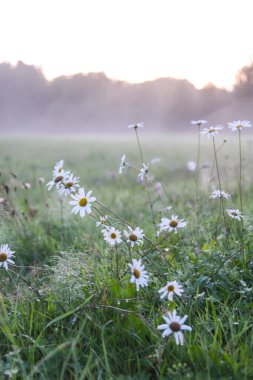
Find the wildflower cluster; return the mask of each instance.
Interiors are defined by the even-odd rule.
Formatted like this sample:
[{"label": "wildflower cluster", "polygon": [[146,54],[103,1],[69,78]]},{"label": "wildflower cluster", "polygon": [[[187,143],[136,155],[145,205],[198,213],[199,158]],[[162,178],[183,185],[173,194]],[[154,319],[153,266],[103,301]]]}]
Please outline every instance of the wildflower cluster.
[{"label": "wildflower cluster", "polygon": [[[234,131],[238,131],[240,134],[243,129],[252,127],[250,121],[246,120],[240,121],[242,120],[236,120],[238,121],[229,122],[228,124],[228,128],[234,132]],[[206,135],[209,139],[211,136],[214,140],[214,136],[218,135],[225,128],[221,125],[216,125],[218,126],[212,126],[208,128],[204,128],[199,134]],[[230,199],[231,195],[220,189],[213,190],[213,191],[210,196],[211,199],[215,199],[217,198],[221,200],[225,200]],[[240,220],[238,221],[242,220],[243,216],[242,211],[241,211],[237,209],[226,209],[227,214],[230,218]],[[203,120],[199,120],[197,121],[192,121],[191,124],[200,126],[208,122]],[[216,166],[217,164],[217,156],[216,158]],[[214,150],[215,148],[215,142],[214,144]],[[215,157],[216,155],[216,149],[215,151]],[[240,149],[241,151],[241,147],[240,145]],[[217,166],[217,170],[218,172],[218,168]],[[219,184],[220,186],[221,188],[221,184]],[[241,205],[242,207],[242,203],[241,201]],[[241,156],[240,159],[241,161]],[[240,186],[241,188],[241,183]]]},{"label": "wildflower cluster", "polygon": [[[53,170],[53,179],[47,184],[48,190],[55,188],[60,196],[69,196],[72,198],[69,202],[69,206],[73,206],[71,213],[75,214],[79,214],[81,218],[88,214],[96,220],[96,227],[100,228],[104,240],[112,250],[112,256],[116,258],[116,266],[117,278],[119,278],[119,270],[118,266],[119,256],[118,251],[122,245],[128,247],[131,261],[128,265],[130,272],[130,283],[134,284],[137,292],[142,288],[148,287],[153,275],[146,270],[144,260],[146,254],[143,247],[146,239],[152,247],[153,243],[147,239],[143,230],[140,226],[133,227],[121,218],[114,223],[115,219],[115,215],[108,207],[104,207],[96,198],[91,196],[92,191],[85,192],[84,188],[79,185],[79,177],[73,175],[70,170],[64,170],[64,160],[57,162]],[[173,333],[177,344],[183,344],[183,334],[182,332],[185,328],[192,329],[183,324],[187,317],[181,318],[177,316],[176,309],[173,313],[163,317],[167,323],[163,336]],[[158,235],[163,232],[172,233],[176,233],[187,225],[184,219],[179,219],[176,214],[172,214],[171,217],[163,217],[158,225],[159,230]],[[158,294],[162,300],[167,297],[168,301],[172,301],[174,295],[180,297],[184,291],[182,287],[176,280],[166,282],[158,292]],[[142,151],[141,154],[142,164],[138,174],[139,181],[147,186],[152,177],[148,177],[149,165],[143,162]],[[127,163],[125,154],[120,160],[119,174],[122,174],[126,167],[135,168]],[[138,138],[138,128],[143,128],[143,123],[137,123],[129,126],[130,129],[134,129]],[[153,187],[158,193],[157,183]],[[103,214],[103,207],[109,214]],[[162,186],[159,182],[159,191],[161,192]],[[167,212],[172,208],[167,206],[166,210]],[[164,324],[157,328],[163,329]],[[98,207],[93,207],[94,201]],[[123,228],[119,227],[123,224]]]},{"label": "wildflower cluster", "polygon": [[91,204],[97,199],[91,196],[92,191],[85,192],[84,188],[81,188],[79,184],[79,177],[74,176],[69,170],[63,170],[64,160],[60,160],[55,166],[52,173],[54,178],[47,184],[48,190],[51,190],[54,186],[60,195],[70,196],[74,200],[68,201],[70,205],[74,206],[71,212],[75,214],[79,213],[82,218],[87,214],[91,214]]},{"label": "wildflower cluster", "polygon": [[[125,253],[129,254],[130,260],[128,264],[130,271],[130,283],[135,285],[136,293],[142,288],[147,288],[156,276],[162,285],[157,291],[161,302],[167,300],[170,304],[170,310],[162,317],[165,323],[158,326],[158,330],[163,330],[162,337],[173,335],[177,344],[184,344],[183,330],[191,331],[192,327],[185,324],[188,315],[180,317],[175,307],[175,299],[180,298],[184,293],[184,288],[170,273],[168,278],[164,276],[160,278],[150,265],[147,271],[146,265],[150,263],[148,254],[154,250],[159,251],[159,243],[174,233],[178,236],[187,225],[186,221],[173,212],[169,215],[160,215],[160,222],[157,224],[149,194],[151,187],[161,198],[164,188],[161,182],[152,182],[155,177],[150,174],[150,165],[160,161],[152,160],[148,163],[144,163],[143,155],[138,135],[138,129],[144,127],[143,122],[129,125],[128,129],[133,129],[136,135],[140,153],[141,163],[140,169],[127,161],[124,153],[121,158],[119,168],[119,175],[122,175],[127,167],[138,171],[137,180],[143,184],[148,195],[154,226],[159,227],[156,235],[158,243],[153,243],[146,235],[141,227],[131,225],[97,200],[92,194],[91,190],[87,192],[79,184],[79,178],[69,171],[63,168],[64,160],[58,161],[53,170],[53,179],[47,184],[48,190],[55,188],[60,196],[70,196],[69,205],[73,207],[71,213],[78,215],[82,218],[89,214],[95,221],[96,226],[108,247],[111,251],[112,263],[115,262],[117,278],[120,282],[121,275],[119,265],[120,260],[122,264],[122,256],[126,257]],[[222,125],[213,126],[200,131],[200,127],[208,122],[205,120],[197,120],[190,123],[198,127],[199,133],[213,139],[214,150],[219,183],[219,188],[212,191],[210,198],[220,200],[223,208],[223,201],[231,199],[231,195],[222,190],[215,147],[215,137],[224,129]],[[229,128],[233,131],[251,127],[250,121],[238,121],[229,124]],[[227,215],[234,219],[242,220],[243,216],[240,210],[227,208]],[[193,161],[188,162],[188,169],[198,174],[199,156],[197,163]],[[171,211],[172,205],[165,208],[167,214]],[[160,241],[160,234],[164,234]],[[148,246],[146,250],[146,241]]]}]

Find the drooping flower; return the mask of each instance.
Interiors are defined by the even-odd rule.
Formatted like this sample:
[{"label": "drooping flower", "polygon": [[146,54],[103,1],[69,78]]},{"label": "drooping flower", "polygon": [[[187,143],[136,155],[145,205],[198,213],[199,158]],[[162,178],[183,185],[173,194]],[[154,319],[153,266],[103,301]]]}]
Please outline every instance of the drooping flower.
[{"label": "drooping flower", "polygon": [[99,221],[96,222],[96,226],[98,227],[100,226],[104,226],[108,218],[108,217],[106,214],[105,216],[101,216],[99,217]]},{"label": "drooping flower", "polygon": [[232,130],[233,131],[241,130],[245,128],[249,128],[253,126],[251,125],[250,121],[246,120],[242,121],[240,120],[236,120],[238,121],[235,121],[228,123],[228,128]]},{"label": "drooping flower", "polygon": [[204,128],[200,133],[200,134],[205,135],[209,138],[219,134],[222,129],[223,131],[223,126],[219,125],[217,126],[212,126],[208,128]]},{"label": "drooping flower", "polygon": [[135,245],[139,246],[139,245],[143,244],[143,239],[144,237],[143,230],[141,230],[139,226],[134,229],[129,226],[128,225],[128,229],[129,231],[124,230],[124,234],[127,240],[127,242],[132,248]]},{"label": "drooping flower", "polygon": [[47,186],[49,191],[55,186],[57,190],[59,190],[62,183],[64,183],[66,181],[69,174],[69,170],[68,172],[62,171],[61,173],[54,177],[52,181],[48,182],[46,186]]},{"label": "drooping flower", "polygon": [[15,264],[13,260],[15,251],[11,251],[11,250],[8,244],[4,244],[0,246],[0,267],[3,266],[7,271],[8,269],[8,263],[13,264]]},{"label": "drooping flower", "polygon": [[64,160],[59,160],[61,161],[57,162],[53,170],[53,177],[57,177],[58,175],[62,174],[63,170]]},{"label": "drooping flower", "polygon": [[114,246],[121,243],[122,241],[121,235],[121,231],[118,230],[113,227],[110,227],[103,229],[102,232],[104,236],[104,240],[109,244],[112,246]]},{"label": "drooping flower", "polygon": [[70,194],[76,192],[76,188],[80,187],[78,183],[79,183],[79,177],[74,176],[71,172],[69,175],[68,174],[64,180],[60,182],[59,189],[58,191],[60,195],[62,195],[64,194],[65,196],[72,195]]},{"label": "drooping flower", "polygon": [[231,197],[230,194],[227,193],[223,191],[217,190],[215,190],[211,193],[210,198],[213,199],[219,198],[222,199],[220,198],[225,199],[229,199]]},{"label": "drooping flower", "polygon": [[240,221],[243,217],[242,212],[240,210],[236,209],[228,209],[226,210],[228,214],[231,218],[236,219]]},{"label": "drooping flower", "polygon": [[192,120],[191,123],[193,125],[201,126],[202,125],[208,123],[206,120]]},{"label": "drooping flower", "polygon": [[128,125],[128,127],[126,128],[130,129],[135,128],[135,129],[139,128],[143,128],[144,126],[144,122],[139,122],[137,123]]},{"label": "drooping flower", "polygon": [[176,234],[178,228],[184,228],[186,225],[187,224],[184,220],[184,219],[179,220],[178,216],[173,214],[171,217],[171,219],[166,218],[162,218],[161,221],[162,222],[158,225],[160,229],[160,231],[167,231],[172,232],[173,230]]},{"label": "drooping flower", "polygon": [[147,165],[143,163],[142,166],[141,170],[140,168],[140,174],[139,172],[138,176],[143,183],[145,176],[148,172],[148,163]]},{"label": "drooping flower", "polygon": [[123,174],[122,173],[126,166],[126,162],[125,161],[126,157],[124,153],[123,156],[122,155],[121,160],[119,168],[119,174]]},{"label": "drooping flower", "polygon": [[71,212],[75,214],[80,213],[80,217],[84,217],[86,213],[89,214],[91,213],[91,203],[95,201],[96,199],[95,197],[91,197],[92,190],[87,193],[85,193],[84,188],[79,188],[78,193],[73,195],[72,193],[71,196],[74,199],[68,203],[73,206],[74,206]]},{"label": "drooping flower", "polygon": [[181,297],[181,296],[184,291],[181,285],[176,281],[171,281],[173,282],[169,282],[157,292],[160,293],[160,298],[162,299],[168,296],[168,300],[172,301],[173,299],[173,295],[175,294]]},{"label": "drooping flower", "polygon": [[163,318],[166,323],[158,326],[157,328],[160,330],[164,330],[161,337],[165,337],[170,335],[173,334],[177,345],[183,345],[184,343],[184,338],[183,331],[185,330],[192,331],[192,327],[189,326],[184,324],[188,316],[186,315],[182,318],[177,315],[177,311],[175,309],[172,313],[170,312],[165,316],[163,316]]},{"label": "drooping flower", "polygon": [[132,259],[132,263],[130,264],[129,262],[128,266],[130,267],[132,276],[131,277],[130,282],[136,284],[136,290],[139,291],[140,286],[143,287],[147,286],[148,284],[149,276],[146,270],[145,271],[145,266],[141,264],[141,259],[137,260],[136,259]]}]

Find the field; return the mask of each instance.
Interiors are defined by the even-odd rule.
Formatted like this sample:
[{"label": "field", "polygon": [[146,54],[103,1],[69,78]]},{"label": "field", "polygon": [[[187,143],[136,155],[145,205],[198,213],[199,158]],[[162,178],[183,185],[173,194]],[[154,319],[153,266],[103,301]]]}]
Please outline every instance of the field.
[{"label": "field", "polygon": [[[250,133],[241,133],[241,161],[238,134],[227,130],[213,139],[201,135],[199,165],[192,171],[188,161],[197,161],[198,147],[198,132],[187,135],[147,135],[144,130],[139,130],[140,152],[134,129],[125,136],[105,136],[34,138],[3,137],[0,143],[1,179],[0,211],[1,215],[0,244],[7,244],[15,253],[15,265],[0,268],[0,379],[169,379],[253,379],[252,293],[253,267],[252,250],[253,216],[253,139]],[[92,212],[83,216],[71,214],[70,196],[59,196],[55,187],[49,192],[46,185],[52,178],[52,169],[63,158],[64,168],[80,178],[80,185],[86,192],[90,190],[96,199],[91,205]],[[96,226],[100,216],[108,214],[107,229],[114,227],[121,232],[122,241],[114,246],[105,241],[101,226]],[[175,309],[180,317],[189,316],[184,322],[175,322],[169,336],[162,337],[163,329],[156,328],[166,323],[163,318]],[[128,265],[134,259],[141,259],[149,279],[138,292],[135,285],[140,274]],[[162,298],[158,291],[174,280],[183,287],[182,295],[173,294],[173,299]],[[135,240],[127,239],[128,226],[139,227],[144,231],[145,237],[139,246]],[[176,342],[180,323],[192,327],[191,331],[184,331],[184,345]],[[211,193],[220,188],[232,197],[210,199]],[[243,218],[234,219],[226,209],[243,210]],[[139,175],[143,163],[149,163],[149,168],[142,181]],[[120,176],[119,167],[123,153],[126,157]],[[171,228],[161,226],[161,218],[167,219]]]}]

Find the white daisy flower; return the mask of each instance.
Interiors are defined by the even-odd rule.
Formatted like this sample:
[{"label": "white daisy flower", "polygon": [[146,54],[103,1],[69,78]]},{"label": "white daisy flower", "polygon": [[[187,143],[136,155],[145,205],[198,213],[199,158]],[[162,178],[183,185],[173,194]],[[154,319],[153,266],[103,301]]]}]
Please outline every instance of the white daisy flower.
[{"label": "white daisy flower", "polygon": [[9,244],[4,244],[0,246],[0,267],[3,266],[7,271],[8,269],[8,263],[13,264],[15,264],[13,260],[15,251],[11,251],[9,246],[7,245]]},{"label": "white daisy flower", "polygon": [[201,126],[202,125],[208,123],[206,120],[192,120],[191,123],[193,125]]},{"label": "white daisy flower", "polygon": [[136,284],[136,290],[139,291],[139,286],[144,287],[148,285],[148,282],[149,276],[146,270],[145,269],[144,271],[145,267],[141,262],[141,259],[137,260],[136,259],[132,259],[132,264],[128,264],[129,268],[130,266],[132,276],[131,277],[130,282]]},{"label": "white daisy flower", "polygon": [[106,214],[105,216],[101,216],[99,217],[99,221],[96,222],[96,226],[98,227],[100,226],[104,226],[108,218],[108,217]]},{"label": "white daisy flower", "polygon": [[236,219],[240,221],[243,217],[243,216],[240,210],[236,209],[228,209],[226,210],[228,214],[231,218]]},{"label": "white daisy flower", "polygon": [[188,316],[186,315],[182,318],[178,316],[176,311],[175,309],[172,313],[170,312],[165,316],[163,316],[163,318],[166,323],[166,324],[159,325],[157,328],[160,330],[164,330],[161,337],[165,337],[171,335],[169,334],[173,334],[177,345],[183,345],[184,343],[184,339],[183,330],[185,330],[192,331],[192,327],[189,326],[184,324]]},{"label": "white daisy flower", "polygon": [[143,128],[144,126],[144,122],[139,122],[137,123],[128,125],[128,127],[126,128],[130,129],[135,128],[135,129],[139,128]]},{"label": "white daisy flower", "polygon": [[118,229],[117,231],[114,227],[109,227],[106,229],[102,230],[102,232],[104,236],[104,240],[112,246],[116,246],[114,245],[119,244],[122,242],[121,233]]},{"label": "white daisy flower", "polygon": [[127,240],[127,242],[133,249],[134,245],[139,245],[143,244],[143,239],[144,237],[143,230],[141,230],[139,226],[134,229],[129,226],[128,225],[128,229],[129,231],[124,230],[124,234]]},{"label": "white daisy flower", "polygon": [[185,227],[187,223],[184,220],[184,219],[179,220],[177,215],[172,214],[171,219],[166,218],[162,218],[161,221],[161,222],[158,226],[160,227],[160,231],[167,231],[172,232],[173,230],[176,234],[178,228],[183,228]]},{"label": "white daisy flower", "polygon": [[63,195],[67,196],[74,192],[76,192],[76,188],[80,187],[78,183],[80,177],[76,177],[71,173],[67,176],[66,176],[65,180],[60,182],[59,189],[58,191],[60,195]]},{"label": "white daisy flower", "polygon": [[66,181],[69,174],[69,170],[68,172],[62,171],[61,173],[54,177],[52,181],[48,182],[46,186],[47,186],[49,191],[55,186],[58,191],[62,183],[64,183]]},{"label": "white daisy flower", "polygon": [[139,172],[138,176],[143,183],[145,176],[148,172],[148,163],[147,165],[143,163],[142,166],[143,166],[140,170],[140,174]]},{"label": "white daisy flower", "polygon": [[79,188],[78,193],[74,195],[72,193],[71,196],[74,199],[68,203],[74,206],[74,207],[71,212],[75,214],[80,213],[80,217],[84,217],[86,213],[89,214],[91,213],[91,203],[95,201],[97,199],[94,197],[90,197],[92,191],[90,191],[86,194],[84,190],[84,188]]},{"label": "white daisy flower", "polygon": [[187,169],[190,171],[195,171],[195,170],[197,166],[196,162],[194,161],[188,161],[187,164]]},{"label": "white daisy flower", "polygon": [[223,131],[223,126],[219,125],[217,126],[212,126],[208,128],[204,128],[200,133],[200,134],[204,135],[208,135],[207,136],[209,139],[211,135],[212,137],[219,134],[222,129]]},{"label": "white daisy flower", "polygon": [[181,295],[184,291],[181,285],[176,281],[171,281],[173,282],[169,282],[157,292],[160,293],[160,298],[162,299],[168,296],[168,300],[172,301],[174,293],[180,297],[181,297]]},{"label": "white daisy flower", "polygon": [[229,128],[233,131],[241,130],[245,128],[249,128],[253,126],[251,125],[250,121],[246,120],[243,121],[239,120],[237,121],[235,121],[228,123],[228,128]]},{"label": "white daisy flower", "polygon": [[126,157],[124,153],[123,156],[122,155],[121,160],[119,168],[119,174],[123,174],[122,173],[126,166],[126,162],[125,161]]},{"label": "white daisy flower", "polygon": [[231,197],[230,194],[227,193],[223,191],[217,190],[215,190],[211,193],[210,198],[213,199],[220,198],[225,199],[229,199]]},{"label": "white daisy flower", "polygon": [[59,160],[61,161],[57,162],[53,170],[53,177],[56,177],[60,175],[63,171],[64,160]]}]

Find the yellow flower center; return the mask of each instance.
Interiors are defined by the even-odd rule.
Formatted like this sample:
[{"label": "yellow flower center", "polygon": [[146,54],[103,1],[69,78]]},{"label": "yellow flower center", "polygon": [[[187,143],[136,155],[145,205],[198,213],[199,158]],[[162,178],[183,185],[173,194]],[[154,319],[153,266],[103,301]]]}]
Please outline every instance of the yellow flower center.
[{"label": "yellow flower center", "polygon": [[208,132],[211,133],[215,132],[215,129],[214,128],[210,128]]},{"label": "yellow flower center", "polygon": [[112,232],[111,234],[111,238],[114,239],[116,239],[117,236],[115,232]]},{"label": "yellow flower center", "polygon": [[170,226],[173,228],[177,227],[178,223],[176,220],[172,220],[171,222],[170,220]]},{"label": "yellow flower center", "polygon": [[242,124],[241,126],[240,124],[235,127],[238,129],[242,129]]},{"label": "yellow flower center", "polygon": [[67,182],[65,185],[66,190],[67,189],[72,187],[73,186],[73,182]]},{"label": "yellow flower center", "polygon": [[173,285],[169,285],[167,288],[168,292],[170,292],[174,291],[175,287]]},{"label": "yellow flower center", "polygon": [[6,261],[8,257],[6,253],[0,253],[0,262],[5,262]]},{"label": "yellow flower center", "polygon": [[177,332],[181,330],[181,325],[177,322],[172,322],[169,327],[170,327],[170,328],[173,332]]},{"label": "yellow flower center", "polygon": [[56,183],[60,182],[61,180],[62,182],[63,176],[59,176],[55,178],[54,181]]},{"label": "yellow flower center", "polygon": [[135,268],[133,271],[133,275],[134,275],[136,279],[140,278],[140,274],[141,275],[139,270]]},{"label": "yellow flower center", "polygon": [[88,202],[86,198],[81,198],[79,201],[80,208],[81,207],[85,207],[86,206]]},{"label": "yellow flower center", "polygon": [[138,239],[136,235],[132,233],[132,234],[129,235],[129,240],[134,242],[138,240],[136,239]]}]

